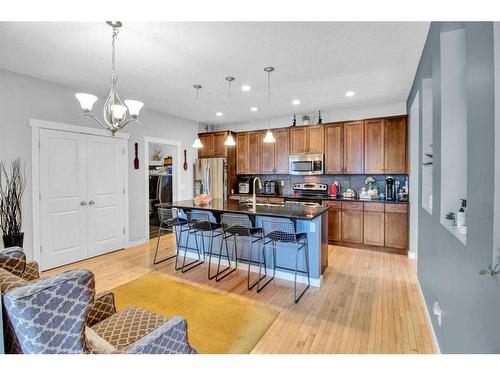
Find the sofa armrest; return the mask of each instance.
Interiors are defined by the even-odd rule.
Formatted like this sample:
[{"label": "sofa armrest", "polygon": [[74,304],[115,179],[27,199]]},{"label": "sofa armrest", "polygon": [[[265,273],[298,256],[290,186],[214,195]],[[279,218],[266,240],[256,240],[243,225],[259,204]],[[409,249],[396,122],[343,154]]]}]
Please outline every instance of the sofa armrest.
[{"label": "sofa armrest", "polygon": [[187,333],[187,321],[181,317],[172,317],[172,318],[145,336],[121,350],[120,353],[133,354],[197,354],[196,350],[189,345]]},{"label": "sofa armrest", "polygon": [[40,278],[40,275],[38,263],[33,261],[34,262],[28,262],[22,275],[22,278],[27,281],[32,281]]},{"label": "sofa armrest", "polygon": [[96,297],[92,308],[87,318],[86,323],[87,326],[91,327],[116,313],[116,309],[114,295],[112,291],[108,291],[98,294]]}]

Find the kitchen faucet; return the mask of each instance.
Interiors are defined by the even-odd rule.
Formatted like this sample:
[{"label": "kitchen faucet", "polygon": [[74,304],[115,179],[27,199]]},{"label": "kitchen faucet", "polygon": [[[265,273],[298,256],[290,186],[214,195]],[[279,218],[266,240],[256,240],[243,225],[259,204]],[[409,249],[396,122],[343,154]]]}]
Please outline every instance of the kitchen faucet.
[{"label": "kitchen faucet", "polygon": [[262,185],[261,181],[259,177],[255,177],[253,181],[253,188],[252,205],[252,209],[254,213],[256,210],[256,182],[258,179],[258,185],[259,189],[262,189]]}]

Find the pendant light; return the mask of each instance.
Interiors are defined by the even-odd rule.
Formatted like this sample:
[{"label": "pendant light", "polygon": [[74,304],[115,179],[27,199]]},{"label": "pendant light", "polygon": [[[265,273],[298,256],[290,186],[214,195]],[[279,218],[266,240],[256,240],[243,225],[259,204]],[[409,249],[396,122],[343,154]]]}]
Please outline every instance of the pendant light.
[{"label": "pendant light", "polygon": [[[202,87],[201,85],[197,84],[192,86],[196,89],[196,121],[197,126],[196,128],[198,132],[199,126],[199,89],[203,88]],[[200,139],[197,137],[194,142],[192,146],[194,148],[203,148],[203,144],[202,144]]]},{"label": "pendant light", "polygon": [[236,143],[231,132],[231,111],[232,107],[231,94],[231,88],[232,82],[236,79],[233,77],[229,76],[225,78],[228,83],[228,88],[229,108],[229,112],[228,116],[229,120],[229,130],[228,135],[224,143],[227,146],[234,146],[237,144]]},{"label": "pendant light", "polygon": [[271,90],[270,77],[270,73],[275,70],[274,69],[274,68],[269,66],[264,68],[265,69],[263,70],[267,72],[268,80],[268,129],[266,134],[263,140],[263,142],[268,143],[273,143],[275,142],[275,138],[270,128],[271,106]]}]

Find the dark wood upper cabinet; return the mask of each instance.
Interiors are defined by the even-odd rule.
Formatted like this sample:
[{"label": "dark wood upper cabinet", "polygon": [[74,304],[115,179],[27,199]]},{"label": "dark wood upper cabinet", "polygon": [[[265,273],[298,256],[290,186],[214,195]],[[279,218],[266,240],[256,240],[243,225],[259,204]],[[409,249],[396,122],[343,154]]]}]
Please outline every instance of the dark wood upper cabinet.
[{"label": "dark wood upper cabinet", "polygon": [[227,146],[224,144],[227,138],[228,134],[228,132],[219,132],[213,134],[213,152],[212,157],[221,158],[226,157],[227,155],[227,147],[235,147],[233,146]]},{"label": "dark wood upper cabinet", "polygon": [[385,173],[399,174],[403,174],[407,173],[407,128],[406,117],[402,117],[390,118],[386,120],[385,127]]},{"label": "dark wood upper cabinet", "polygon": [[305,127],[291,127],[290,130],[290,154],[298,154],[307,153],[307,132]]},{"label": "dark wood upper cabinet", "polygon": [[249,170],[249,166],[248,143],[248,133],[245,132],[241,133],[236,133],[236,174],[246,174],[250,173]]},{"label": "dark wood upper cabinet", "polygon": [[228,156],[228,147],[235,147],[233,146],[226,146],[224,143],[227,137],[228,133],[226,130],[221,132],[203,133],[198,135],[203,147],[198,150],[198,158],[224,158]]},{"label": "dark wood upper cabinet", "polygon": [[324,154],[324,125],[316,125],[314,126],[306,126],[307,132],[307,152],[314,154]]},{"label": "dark wood upper cabinet", "polygon": [[385,127],[385,120],[381,119],[377,119],[373,120],[366,120],[364,123],[364,171],[368,174],[379,174],[384,173],[385,169],[384,170]]},{"label": "dark wood upper cabinet", "polygon": [[344,173],[351,174],[364,174],[364,140],[363,142],[364,125],[364,121],[356,121],[354,122],[347,122],[343,124],[344,165]]},{"label": "dark wood upper cabinet", "polygon": [[198,149],[198,157],[200,158],[204,158],[211,157],[213,151],[214,145],[214,138],[213,133],[209,133],[205,134],[199,134],[199,139],[203,146],[202,148]]},{"label": "dark wood upper cabinet", "polygon": [[343,134],[343,128],[341,123],[331,124],[325,125],[324,133],[325,143],[324,141],[325,159],[325,174],[342,174],[344,167]]},{"label": "dark wood upper cabinet", "polygon": [[261,168],[262,152],[264,133],[263,131],[252,131],[248,133],[248,167],[249,173],[253,174],[257,174],[261,173]]},{"label": "dark wood upper cabinet", "polygon": [[[263,142],[261,146],[262,147],[261,164],[261,173],[266,174],[271,174],[275,173],[275,153],[276,143],[265,143]],[[276,140],[276,131],[273,131],[273,134]]]},{"label": "dark wood upper cabinet", "polygon": [[290,135],[288,127],[283,129],[276,129],[274,133],[276,141],[275,144],[275,174],[289,174],[289,153],[290,155],[289,147],[289,143]]}]

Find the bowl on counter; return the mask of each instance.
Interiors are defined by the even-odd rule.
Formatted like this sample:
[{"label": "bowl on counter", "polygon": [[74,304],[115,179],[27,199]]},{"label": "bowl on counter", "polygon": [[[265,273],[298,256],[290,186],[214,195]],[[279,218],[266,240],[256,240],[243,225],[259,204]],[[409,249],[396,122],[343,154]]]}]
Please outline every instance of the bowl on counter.
[{"label": "bowl on counter", "polygon": [[204,206],[209,205],[212,200],[212,197],[208,195],[204,194],[203,194],[196,196],[193,200],[195,205]]}]

